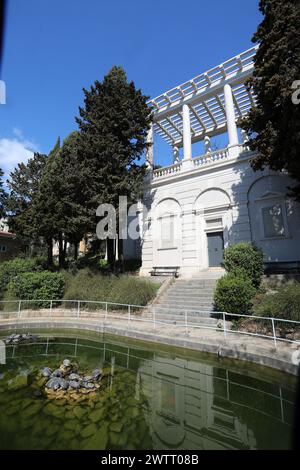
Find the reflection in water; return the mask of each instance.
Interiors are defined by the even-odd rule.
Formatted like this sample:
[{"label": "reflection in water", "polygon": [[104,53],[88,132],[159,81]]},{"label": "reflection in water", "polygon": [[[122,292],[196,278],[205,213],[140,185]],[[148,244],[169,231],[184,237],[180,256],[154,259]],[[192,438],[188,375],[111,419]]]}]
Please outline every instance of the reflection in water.
[{"label": "reflection in water", "polygon": [[[145,397],[148,405],[143,411],[153,449],[270,449],[289,448],[295,394],[293,386],[282,386],[262,377],[261,369],[251,375],[244,375],[236,364],[225,369],[217,359],[205,358],[200,354],[193,353],[187,354],[170,348],[167,352],[156,347],[154,351],[148,344],[123,341],[118,337],[88,338],[81,335],[72,338],[56,337],[54,341],[44,337],[38,344],[7,347],[7,357],[16,360],[49,356],[76,358],[79,363],[87,363],[91,368],[110,364],[112,373],[110,386],[112,390],[118,375],[114,376],[114,369],[123,368],[135,375],[135,398],[138,404],[141,396]],[[143,448],[142,441],[139,448]]]}]

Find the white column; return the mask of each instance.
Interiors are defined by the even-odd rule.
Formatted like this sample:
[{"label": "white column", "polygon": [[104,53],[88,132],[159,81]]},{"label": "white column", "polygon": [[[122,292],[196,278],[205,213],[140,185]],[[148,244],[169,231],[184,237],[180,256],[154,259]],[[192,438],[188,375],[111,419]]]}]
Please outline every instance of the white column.
[{"label": "white column", "polygon": [[204,140],[205,152],[206,153],[210,153],[212,150],[211,145],[211,141],[209,136],[205,136]]},{"label": "white column", "polygon": [[187,104],[183,104],[182,116],[183,120],[183,147],[184,151],[183,160],[191,160],[192,156],[191,134],[190,121],[190,112],[189,107]]},{"label": "white column", "polygon": [[177,146],[173,146],[173,164],[178,163],[180,160],[179,150]]},{"label": "white column", "polygon": [[146,151],[146,164],[148,168],[148,169],[152,170],[154,161],[153,143],[153,125],[152,123],[150,128],[149,128],[146,140],[147,144],[149,144]]},{"label": "white column", "polygon": [[229,147],[235,146],[239,144],[238,137],[237,127],[236,124],[234,106],[232,91],[231,86],[227,83],[224,87],[225,110],[226,112],[227,127],[229,140]]},{"label": "white column", "polygon": [[241,129],[241,134],[242,142],[243,144],[247,143],[249,139],[248,140],[248,135],[246,131],[243,129]]}]

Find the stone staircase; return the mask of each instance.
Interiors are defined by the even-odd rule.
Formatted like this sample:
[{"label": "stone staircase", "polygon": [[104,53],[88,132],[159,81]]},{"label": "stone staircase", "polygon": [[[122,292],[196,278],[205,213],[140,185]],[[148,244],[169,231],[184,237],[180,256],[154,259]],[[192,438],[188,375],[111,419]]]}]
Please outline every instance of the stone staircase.
[{"label": "stone staircase", "polygon": [[213,294],[217,280],[224,274],[222,269],[217,271],[207,271],[198,274],[189,279],[179,279],[174,281],[171,285],[151,307],[154,308],[157,321],[184,324],[187,318],[188,324],[194,324],[206,326],[214,326],[218,323],[218,319],[213,314],[214,307],[213,302]]}]

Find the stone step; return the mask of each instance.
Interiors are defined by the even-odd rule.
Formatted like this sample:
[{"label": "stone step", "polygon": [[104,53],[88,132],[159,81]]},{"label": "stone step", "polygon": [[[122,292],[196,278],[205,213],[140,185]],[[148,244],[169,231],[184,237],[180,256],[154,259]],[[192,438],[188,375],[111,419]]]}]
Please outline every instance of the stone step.
[{"label": "stone step", "polygon": [[157,304],[155,305],[160,306],[171,306],[176,308],[177,306],[181,307],[186,308],[198,309],[202,304],[202,306],[206,305],[210,305],[214,304],[213,299],[209,299],[200,301],[186,300],[186,299],[179,301],[177,301],[173,299],[163,299]]},{"label": "stone step", "polygon": [[179,281],[181,280],[177,281],[172,285],[183,286],[202,286],[206,285],[211,286],[216,284],[217,282],[217,280],[208,280],[190,281]]},{"label": "stone step", "polygon": [[[169,306],[169,307],[158,308],[154,308],[155,313],[162,314],[183,315],[183,317],[186,313],[188,316],[197,316],[201,317],[210,316],[214,311],[214,310],[213,306],[204,306],[200,309],[201,308],[193,309],[187,309],[183,307],[179,307],[175,308],[173,306]],[[152,312],[153,314],[153,309]]]},{"label": "stone step", "polygon": [[181,284],[177,283],[172,285],[171,288],[177,287],[179,290],[179,288],[182,289],[184,288],[189,289],[202,289],[206,288],[209,289],[213,289],[216,285],[218,283],[214,282],[200,282],[202,283],[192,284],[187,283]]},{"label": "stone step", "polygon": [[163,295],[164,299],[166,297],[177,299],[202,299],[206,297],[207,298],[212,299],[214,295],[214,292],[203,292],[199,291],[193,292],[184,292],[186,293],[178,292],[172,292],[168,291]]},{"label": "stone step", "polygon": [[167,291],[168,292],[176,294],[186,295],[186,296],[194,294],[207,294],[211,295],[213,294],[215,289],[210,289],[192,288],[180,288],[176,289],[172,289]]},{"label": "stone step", "polygon": [[[209,317],[199,317],[197,318],[187,319],[188,325],[192,326],[193,325],[199,326],[203,325],[204,326],[216,326],[218,322],[218,319],[213,318]],[[185,317],[183,316],[166,315],[164,316],[156,316],[155,319],[156,322],[164,322],[168,324],[179,324],[184,325],[185,323]]]},{"label": "stone step", "polygon": [[214,300],[212,295],[208,296],[202,296],[190,295],[189,297],[185,297],[173,295],[165,295],[167,296],[161,298],[159,303],[164,302],[175,302],[185,304],[185,302],[196,303],[194,304],[198,303],[201,304],[202,302],[207,303],[205,302],[210,302],[210,304]]}]

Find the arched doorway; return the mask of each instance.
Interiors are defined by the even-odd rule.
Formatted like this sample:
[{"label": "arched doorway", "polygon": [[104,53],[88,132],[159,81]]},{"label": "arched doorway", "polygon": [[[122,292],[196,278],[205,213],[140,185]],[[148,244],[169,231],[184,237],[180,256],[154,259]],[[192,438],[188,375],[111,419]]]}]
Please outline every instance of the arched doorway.
[{"label": "arched doorway", "polygon": [[232,222],[230,199],[226,192],[217,188],[212,188],[205,191],[199,195],[195,202],[194,208],[196,221],[197,256],[200,269],[206,269],[210,267],[220,267],[223,259],[223,250],[228,244],[228,232]]}]

